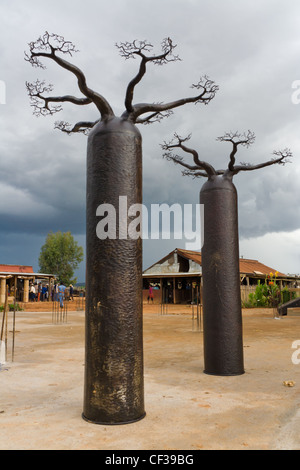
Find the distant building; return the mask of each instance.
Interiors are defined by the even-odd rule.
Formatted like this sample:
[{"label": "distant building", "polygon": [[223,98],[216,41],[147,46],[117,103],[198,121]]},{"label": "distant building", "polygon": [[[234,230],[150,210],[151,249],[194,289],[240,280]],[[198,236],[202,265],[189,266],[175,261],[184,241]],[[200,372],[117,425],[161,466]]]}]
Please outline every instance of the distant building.
[{"label": "distant building", "polygon": [[[192,302],[197,288],[200,294],[202,279],[202,262],[201,253],[196,251],[191,251],[177,248],[143,272],[143,301],[147,300],[147,295],[150,283],[153,288],[154,296],[155,303],[185,303]],[[273,274],[277,273],[277,280],[281,287],[297,287],[297,282],[299,279],[294,276],[287,275],[256,260],[240,258],[240,271],[241,289],[245,286],[256,286],[259,280],[264,283],[266,277],[272,272]]]},{"label": "distant building", "polygon": [[16,297],[16,301],[25,302],[25,303],[29,301],[29,291],[30,283],[33,283],[43,281],[49,285],[53,284],[54,280],[57,277],[53,274],[34,273],[32,266],[0,264],[0,304],[4,304],[6,295],[6,290],[8,286],[8,293],[9,297]]}]

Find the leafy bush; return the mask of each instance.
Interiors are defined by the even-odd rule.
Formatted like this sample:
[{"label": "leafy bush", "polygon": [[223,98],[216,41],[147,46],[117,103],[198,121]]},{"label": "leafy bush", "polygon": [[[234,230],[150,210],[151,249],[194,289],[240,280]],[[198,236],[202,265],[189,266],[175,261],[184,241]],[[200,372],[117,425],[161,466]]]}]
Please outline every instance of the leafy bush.
[{"label": "leafy bush", "polygon": [[296,292],[292,291],[288,291],[290,290],[286,287],[282,289],[281,294],[281,303],[283,304],[287,302],[296,298]]},{"label": "leafy bush", "polygon": [[[279,287],[276,281],[277,275],[277,271],[275,274],[271,273],[267,276],[264,283],[258,280],[258,284],[254,293],[250,293],[248,301],[244,302],[243,305],[244,308],[271,307],[277,307],[281,302],[281,295]],[[285,291],[285,296],[287,291],[289,295],[289,292],[287,288]]]},{"label": "leafy bush", "polygon": [[[24,310],[17,302],[15,306],[16,311],[22,311]],[[14,311],[14,304],[10,304],[8,305],[9,311]],[[0,311],[1,313],[4,309],[4,305],[0,305]]]}]

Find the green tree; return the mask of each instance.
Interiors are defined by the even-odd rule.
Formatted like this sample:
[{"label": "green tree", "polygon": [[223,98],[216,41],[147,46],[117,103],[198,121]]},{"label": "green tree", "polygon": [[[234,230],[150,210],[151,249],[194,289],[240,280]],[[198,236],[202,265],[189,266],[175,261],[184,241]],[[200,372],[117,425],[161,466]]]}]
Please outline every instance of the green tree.
[{"label": "green tree", "polygon": [[52,273],[57,275],[60,281],[62,281],[65,285],[74,284],[77,282],[77,278],[73,278],[75,270],[83,259],[83,249],[74,239],[70,231],[65,233],[59,231],[55,233],[51,232],[47,235],[45,243],[42,247],[39,258],[40,273]]}]

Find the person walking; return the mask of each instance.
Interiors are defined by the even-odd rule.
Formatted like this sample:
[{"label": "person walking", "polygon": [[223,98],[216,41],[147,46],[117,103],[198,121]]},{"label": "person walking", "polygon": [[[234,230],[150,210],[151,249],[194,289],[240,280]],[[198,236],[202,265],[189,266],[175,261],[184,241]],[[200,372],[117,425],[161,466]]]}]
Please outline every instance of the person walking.
[{"label": "person walking", "polygon": [[59,287],[58,288],[58,299],[60,303],[60,307],[63,308],[64,304],[63,301],[64,303],[64,295],[66,287],[61,280]]}]

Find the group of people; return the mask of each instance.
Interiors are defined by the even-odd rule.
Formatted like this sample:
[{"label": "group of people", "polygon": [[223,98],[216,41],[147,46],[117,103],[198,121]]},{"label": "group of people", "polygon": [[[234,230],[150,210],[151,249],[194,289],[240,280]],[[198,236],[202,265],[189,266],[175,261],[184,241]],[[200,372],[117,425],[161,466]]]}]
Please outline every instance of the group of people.
[{"label": "group of people", "polygon": [[38,301],[43,301],[48,300],[49,296],[49,288],[48,284],[45,285],[41,283],[37,284],[31,284],[30,289],[29,295],[29,299],[31,302]]},{"label": "group of people", "polygon": [[[60,284],[55,284],[49,293],[49,285],[40,283],[36,284],[31,284],[30,289],[29,295],[29,299],[31,302],[40,301],[47,301],[49,298],[49,294],[51,301],[60,301],[62,307],[63,300],[65,297],[65,293],[66,287],[63,282],[58,283]],[[73,286],[74,285],[70,284],[69,289],[69,294],[70,300],[73,300],[74,290]]]}]

